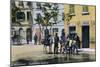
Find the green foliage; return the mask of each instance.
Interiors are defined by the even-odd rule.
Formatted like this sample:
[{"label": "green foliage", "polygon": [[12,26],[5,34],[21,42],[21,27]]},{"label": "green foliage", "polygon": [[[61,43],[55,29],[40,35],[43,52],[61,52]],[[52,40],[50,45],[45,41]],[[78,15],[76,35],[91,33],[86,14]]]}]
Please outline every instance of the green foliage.
[{"label": "green foliage", "polygon": [[[34,20],[37,21],[37,24],[40,24],[44,26],[49,26],[54,25],[52,24],[54,23],[50,22],[51,18],[54,18],[54,20],[56,16],[57,18],[58,13],[57,8],[58,10],[57,6],[56,8],[51,6],[53,5],[49,3],[46,3],[42,5],[41,8],[43,9],[41,9],[44,15],[45,16],[41,16],[41,18],[37,17],[38,18]],[[56,19],[55,21],[57,21]]]},{"label": "green foliage", "polygon": [[67,22],[68,24],[69,22],[72,18],[74,16],[70,15],[70,13],[66,14],[63,14],[63,16],[62,20],[66,20]]}]

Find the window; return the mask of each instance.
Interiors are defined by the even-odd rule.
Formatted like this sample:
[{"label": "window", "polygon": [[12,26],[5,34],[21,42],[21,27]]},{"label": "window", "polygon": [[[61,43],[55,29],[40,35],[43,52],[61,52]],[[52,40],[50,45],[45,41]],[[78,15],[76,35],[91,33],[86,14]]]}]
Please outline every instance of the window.
[{"label": "window", "polygon": [[88,6],[83,6],[83,12],[88,12]]},{"label": "window", "polygon": [[31,12],[27,12],[27,20],[29,20],[31,15]]},{"label": "window", "polygon": [[74,26],[69,26],[69,33],[75,33],[76,29],[76,27]]},{"label": "window", "polygon": [[19,1],[19,6],[23,6],[23,2],[21,1]]},{"label": "window", "polygon": [[58,32],[58,28],[53,28],[53,35],[56,35],[54,34]]},{"label": "window", "polygon": [[21,21],[20,22],[25,20],[25,13],[23,12],[18,12],[16,13],[17,21]]},{"label": "window", "polygon": [[42,22],[42,18],[40,13],[37,13],[36,20],[39,24],[40,23]]},{"label": "window", "polygon": [[32,2],[27,2],[27,5],[30,7],[32,7]]},{"label": "window", "polygon": [[36,3],[37,9],[41,9],[41,4],[38,2]]},{"label": "window", "polygon": [[69,11],[70,15],[75,15],[75,6],[71,4],[70,6],[69,4]]},{"label": "window", "polygon": [[86,15],[90,13],[88,11],[88,6],[84,5],[81,7],[83,8],[82,15]]}]

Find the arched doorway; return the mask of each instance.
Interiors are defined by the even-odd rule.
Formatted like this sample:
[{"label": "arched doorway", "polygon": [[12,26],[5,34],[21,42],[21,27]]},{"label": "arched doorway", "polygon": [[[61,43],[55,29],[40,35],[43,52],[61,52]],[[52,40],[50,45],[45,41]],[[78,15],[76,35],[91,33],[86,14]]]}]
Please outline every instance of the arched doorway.
[{"label": "arched doorway", "polygon": [[19,35],[20,39],[19,37],[20,43],[21,44],[23,44],[24,35],[24,31],[23,28],[19,28]]},{"label": "arched doorway", "polygon": [[32,29],[31,28],[27,28],[26,33],[26,39],[28,45],[30,43],[28,42],[32,42]]}]

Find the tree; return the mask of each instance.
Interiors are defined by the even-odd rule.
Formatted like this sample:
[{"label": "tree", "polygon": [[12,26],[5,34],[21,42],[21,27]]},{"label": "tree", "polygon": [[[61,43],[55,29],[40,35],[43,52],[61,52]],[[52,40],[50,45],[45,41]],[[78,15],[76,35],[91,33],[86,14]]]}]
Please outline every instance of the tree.
[{"label": "tree", "polygon": [[[41,27],[42,25],[43,29],[45,26],[47,30],[47,26],[51,26],[52,28],[52,25],[57,24],[56,20],[57,22],[58,9],[58,7],[55,7],[55,3],[54,5],[49,3],[44,3],[46,4],[40,5],[40,6],[43,13],[43,15],[39,14],[41,15],[37,16],[38,17],[34,20],[38,23],[35,24],[38,24],[41,32],[42,32]],[[49,20],[54,19],[54,23]]]},{"label": "tree", "polygon": [[36,19],[34,20],[38,23],[35,23],[39,25],[40,32],[41,32],[38,39],[39,39],[39,45],[41,41],[41,36],[43,32],[42,33],[41,25],[43,25],[43,21],[41,15],[42,14],[38,14]]},{"label": "tree", "polygon": [[41,16],[36,18],[38,19],[34,19],[37,21],[37,24],[41,24],[43,26],[47,26],[45,27],[50,26],[56,23],[50,22],[51,18],[53,18],[57,17],[58,11],[57,10],[57,6],[56,8],[51,6],[53,5],[49,3],[45,3],[44,5],[41,5],[41,9],[44,15],[45,16],[39,15]]},{"label": "tree", "polygon": [[69,14],[71,13],[64,14],[64,12],[62,16],[63,16],[62,20],[68,21],[66,22],[69,26],[69,21],[71,20],[73,16],[71,15]]}]

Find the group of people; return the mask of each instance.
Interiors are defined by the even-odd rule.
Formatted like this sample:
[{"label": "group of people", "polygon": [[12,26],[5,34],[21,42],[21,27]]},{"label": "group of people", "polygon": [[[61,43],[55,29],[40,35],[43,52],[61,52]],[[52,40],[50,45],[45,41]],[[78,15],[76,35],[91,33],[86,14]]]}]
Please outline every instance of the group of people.
[{"label": "group of people", "polygon": [[[66,53],[64,52],[68,53],[67,52],[71,53],[75,51],[75,49],[78,54],[78,49],[80,45],[80,40],[77,34],[76,33],[72,34],[71,33],[69,34],[68,35],[66,38],[65,33],[62,33],[61,37],[59,38],[58,34],[56,33],[54,37],[54,41],[51,35],[45,36],[43,41],[42,44],[44,44],[44,48],[46,52],[47,53],[48,53],[47,50],[47,46],[49,46],[49,53],[59,54],[58,53],[58,52],[60,48],[60,53]],[[54,44],[54,50],[53,51],[55,52],[52,52],[52,44]],[[59,45],[60,43],[60,47],[59,49]]]},{"label": "group of people", "polygon": [[[49,30],[47,28],[45,31],[45,34],[42,40],[41,41],[41,42],[44,46],[44,48],[43,48],[46,53],[51,53],[58,54],[59,52],[62,53],[69,53],[67,52],[72,53],[74,53],[76,51],[77,54],[78,52],[78,48],[80,48],[80,40],[78,35],[76,35],[78,34],[74,32],[74,33],[69,32],[69,33],[66,37],[64,29],[61,31],[61,35],[59,38],[58,33],[54,33],[56,34],[53,36],[49,34]],[[37,44],[38,38],[38,37],[35,33],[34,38],[34,44]],[[47,47],[49,47],[49,51],[48,52]],[[54,45],[53,46],[53,44],[54,44]],[[60,46],[59,47],[59,45],[60,45]],[[53,49],[52,50],[52,48],[53,48]]]}]

